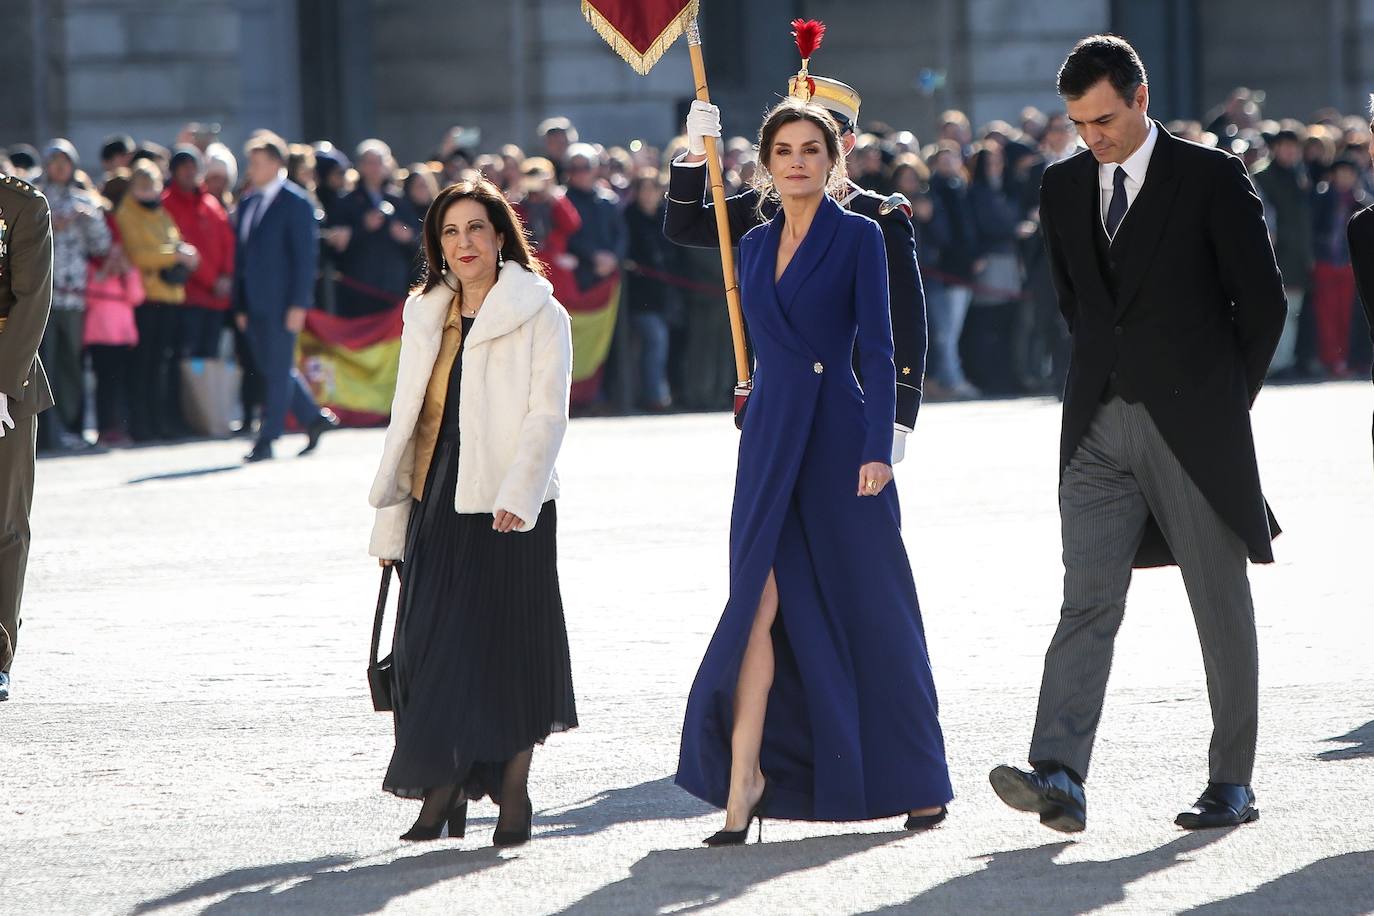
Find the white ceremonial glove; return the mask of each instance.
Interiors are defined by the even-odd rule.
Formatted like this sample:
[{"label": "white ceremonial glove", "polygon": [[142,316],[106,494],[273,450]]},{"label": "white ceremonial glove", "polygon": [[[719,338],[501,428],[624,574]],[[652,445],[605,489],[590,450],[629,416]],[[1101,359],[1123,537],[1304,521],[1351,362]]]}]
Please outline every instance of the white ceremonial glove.
[{"label": "white ceremonial glove", "polygon": [[906,439],[909,431],[899,426],[894,429],[892,455],[892,464],[895,465],[904,459]]},{"label": "white ceremonial glove", "polygon": [[8,397],[5,393],[0,393],[0,438],[4,438],[5,430],[8,429],[13,430],[15,427],[15,423],[10,414],[8,406]]},{"label": "white ceremonial glove", "polygon": [[719,107],[695,99],[691,104],[685,123],[689,153],[695,156],[703,156],[706,152],[704,137],[709,136],[719,139],[721,135],[721,127]]}]

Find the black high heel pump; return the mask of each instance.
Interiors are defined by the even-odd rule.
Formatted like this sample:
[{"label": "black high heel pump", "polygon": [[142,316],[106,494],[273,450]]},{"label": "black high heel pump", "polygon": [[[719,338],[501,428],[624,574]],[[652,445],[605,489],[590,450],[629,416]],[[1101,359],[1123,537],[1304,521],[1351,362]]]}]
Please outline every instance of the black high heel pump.
[{"label": "black high heel pump", "polygon": [[507,847],[521,845],[529,841],[532,834],[532,803],[527,795],[525,799],[526,811],[526,817],[523,829],[507,830],[496,830],[493,835],[493,847]]},{"label": "black high heel pump", "polygon": [[437,840],[446,836],[450,838],[463,838],[465,834],[467,814],[467,799],[461,796],[460,790],[455,789],[443,817],[433,824],[426,825],[417,820],[410,830],[400,836],[400,840],[410,842],[425,842]]},{"label": "black high heel pump", "polygon": [[905,829],[909,831],[918,832],[931,829],[942,823],[947,818],[947,806],[941,806],[938,812],[928,815],[909,815],[905,823]]},{"label": "black high heel pump", "polygon": [[768,799],[771,786],[766,782],[759,799],[752,808],[746,821],[746,825],[743,829],[733,831],[721,830],[702,841],[705,845],[713,847],[717,846],[740,845],[745,844],[750,825],[756,818],[759,825],[758,842],[761,842],[763,817],[763,812]]}]

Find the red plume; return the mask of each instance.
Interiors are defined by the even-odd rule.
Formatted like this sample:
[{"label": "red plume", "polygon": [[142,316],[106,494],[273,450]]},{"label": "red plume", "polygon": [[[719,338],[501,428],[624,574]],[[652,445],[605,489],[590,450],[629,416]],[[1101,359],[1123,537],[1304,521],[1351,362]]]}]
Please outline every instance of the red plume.
[{"label": "red plume", "polygon": [[818,20],[810,20],[796,19],[791,22],[792,32],[802,59],[806,60],[819,48],[826,30],[824,23]]}]

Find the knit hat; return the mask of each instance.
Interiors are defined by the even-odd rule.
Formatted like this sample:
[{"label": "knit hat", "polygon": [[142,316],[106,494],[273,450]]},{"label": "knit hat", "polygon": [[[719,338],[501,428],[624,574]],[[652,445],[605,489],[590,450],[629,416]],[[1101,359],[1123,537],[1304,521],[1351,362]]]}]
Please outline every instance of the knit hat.
[{"label": "knit hat", "polygon": [[8,148],[8,157],[15,168],[22,170],[31,170],[37,168],[41,162],[37,149],[28,144],[20,143]]},{"label": "knit hat", "polygon": [[323,181],[325,177],[337,171],[346,171],[352,165],[344,153],[331,145],[321,144],[314,149],[317,180]]},{"label": "knit hat", "polygon": [[44,152],[43,160],[45,164],[50,161],[55,154],[63,154],[69,161],[74,169],[80,168],[80,160],[78,152],[72,143],[64,138],[55,138],[49,142]]},{"label": "knit hat", "polygon": [[194,162],[198,173],[203,169],[203,157],[199,149],[193,146],[181,145],[176,148],[171,157],[169,165],[170,172],[174,172],[186,161]]}]

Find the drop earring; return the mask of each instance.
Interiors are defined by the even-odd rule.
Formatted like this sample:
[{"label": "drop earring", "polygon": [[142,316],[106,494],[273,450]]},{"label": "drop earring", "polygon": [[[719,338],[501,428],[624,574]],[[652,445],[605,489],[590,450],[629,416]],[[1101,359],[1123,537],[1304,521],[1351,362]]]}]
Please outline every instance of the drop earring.
[{"label": "drop earring", "polygon": [[448,267],[447,263],[446,258],[441,258],[441,273],[446,274],[448,273]]},{"label": "drop earring", "polygon": [[503,253],[498,249],[498,257],[497,262],[498,270],[502,269],[505,263]]}]

